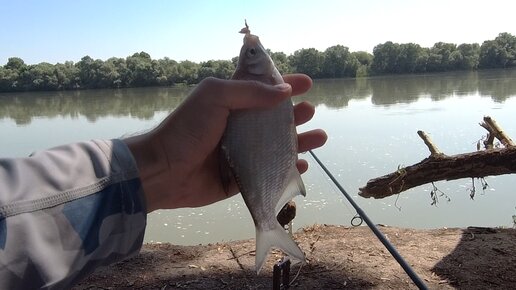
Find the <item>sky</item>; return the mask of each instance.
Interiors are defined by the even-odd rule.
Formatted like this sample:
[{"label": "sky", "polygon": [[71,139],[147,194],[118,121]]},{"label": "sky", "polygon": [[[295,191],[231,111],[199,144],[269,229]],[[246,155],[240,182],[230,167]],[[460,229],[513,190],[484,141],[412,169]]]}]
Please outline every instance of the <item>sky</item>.
[{"label": "sky", "polygon": [[392,0],[321,0],[317,1],[291,0],[218,1],[214,0],[165,1],[99,0],[49,0],[45,1],[29,0],[0,0],[0,65],[5,64],[9,57],[19,57],[29,64],[48,62],[78,61],[84,56],[105,60],[110,57],[126,57],[136,52],[145,51],[155,59],[168,57],[177,61],[188,60],[198,62],[214,59],[230,59],[238,54],[243,38],[238,32],[247,20],[252,33],[258,35],[266,48],[290,54],[301,48],[315,48],[322,51],[331,46],[339,44],[348,47],[352,52],[361,50],[371,52],[376,45],[389,41],[400,43],[414,42],[428,48],[438,41],[457,43],[481,43],[485,40],[493,40],[500,32],[508,32],[516,36],[516,0],[492,0],[488,1],[464,0]]}]

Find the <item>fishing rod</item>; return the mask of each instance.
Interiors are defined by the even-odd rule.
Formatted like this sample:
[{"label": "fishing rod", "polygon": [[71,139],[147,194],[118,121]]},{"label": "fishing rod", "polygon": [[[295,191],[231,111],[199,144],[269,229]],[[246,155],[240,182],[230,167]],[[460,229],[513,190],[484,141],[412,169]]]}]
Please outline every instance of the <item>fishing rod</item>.
[{"label": "fishing rod", "polygon": [[326,167],[315,154],[311,149],[309,152],[315,160],[324,171],[338,188],[341,192],[355,209],[358,214],[366,223],[373,232],[382,243],[396,260],[419,289],[428,289],[428,288],[423,281],[403,258],[393,245],[389,242],[383,234],[377,227],[369,218],[366,214],[354,201],[351,197],[340,184]]}]

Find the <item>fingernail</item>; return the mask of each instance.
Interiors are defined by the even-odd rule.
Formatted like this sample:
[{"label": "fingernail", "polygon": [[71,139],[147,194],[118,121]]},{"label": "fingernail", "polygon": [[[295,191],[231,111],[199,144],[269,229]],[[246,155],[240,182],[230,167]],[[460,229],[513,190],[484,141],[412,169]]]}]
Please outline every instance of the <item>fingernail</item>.
[{"label": "fingernail", "polygon": [[286,83],[283,83],[275,85],[275,88],[279,90],[285,91],[290,89],[291,88],[290,84]]}]

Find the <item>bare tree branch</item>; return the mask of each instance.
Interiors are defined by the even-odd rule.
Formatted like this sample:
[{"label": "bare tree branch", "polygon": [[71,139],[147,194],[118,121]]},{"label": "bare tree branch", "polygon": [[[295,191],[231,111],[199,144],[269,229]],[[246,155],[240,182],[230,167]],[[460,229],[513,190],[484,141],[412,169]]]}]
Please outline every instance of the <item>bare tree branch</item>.
[{"label": "bare tree branch", "polygon": [[360,188],[359,195],[365,197],[382,198],[393,195],[417,186],[441,180],[452,180],[464,178],[480,178],[492,175],[499,175],[516,173],[516,147],[514,143],[490,117],[485,117],[481,126],[487,129],[490,135],[499,140],[506,148],[492,148],[492,140],[484,142],[485,146],[490,149],[468,153],[448,156],[440,152],[427,135],[422,131],[418,131],[418,134],[423,140],[431,152],[431,155],[418,163],[407,167],[401,168],[389,174],[369,180],[365,186]]}]

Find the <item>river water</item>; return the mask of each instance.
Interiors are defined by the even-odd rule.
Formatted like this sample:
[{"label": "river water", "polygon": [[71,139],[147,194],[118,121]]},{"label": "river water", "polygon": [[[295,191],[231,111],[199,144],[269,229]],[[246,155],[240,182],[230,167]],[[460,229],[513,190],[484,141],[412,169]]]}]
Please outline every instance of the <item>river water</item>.
[{"label": "river water", "polygon": [[[474,151],[477,143],[487,132],[477,124],[487,115],[493,117],[511,137],[516,138],[516,70],[489,70],[478,72],[458,72],[441,74],[379,77],[341,80],[316,80],[310,93],[294,98],[296,102],[306,100],[317,105],[316,115],[310,123],[299,127],[298,132],[316,128],[324,128],[330,137],[327,144],[315,152],[375,223],[404,227],[424,228],[478,226],[513,226],[512,215],[516,215],[516,175],[508,175],[485,178],[490,187],[482,191],[480,181],[474,181],[477,191],[473,200],[469,197],[472,179],[436,182],[436,186],[451,200],[442,195],[436,205],[432,207],[430,197],[431,185],[424,185],[404,192],[400,195],[378,200],[361,198],[357,194],[358,188],[364,186],[368,180],[394,171],[400,166],[407,166],[418,162],[430,154],[416,132],[420,130],[427,132],[442,152],[449,155]],[[34,151],[70,142],[100,138],[115,138],[132,133],[144,131],[156,125],[186,97],[190,88],[137,88],[116,90],[93,90],[73,92],[49,92],[0,94],[0,157],[17,157],[26,156]],[[254,237],[254,225],[242,198],[238,195],[222,202],[201,208],[157,211],[149,215],[145,240],[189,245]],[[316,223],[349,225],[355,212],[308,154],[302,154],[310,162],[310,169],[303,177],[308,192],[306,198],[297,197],[298,214],[294,222],[294,228]]]}]

